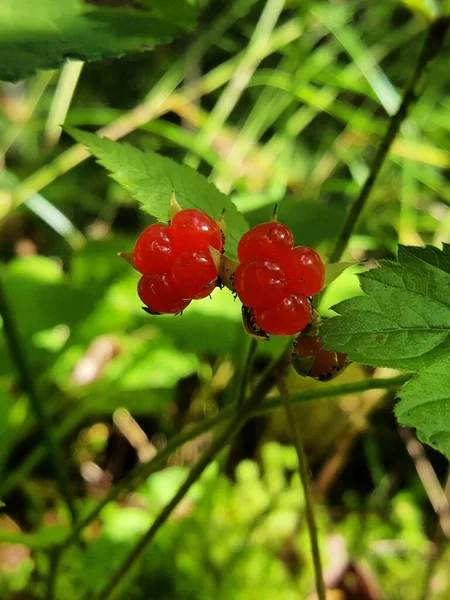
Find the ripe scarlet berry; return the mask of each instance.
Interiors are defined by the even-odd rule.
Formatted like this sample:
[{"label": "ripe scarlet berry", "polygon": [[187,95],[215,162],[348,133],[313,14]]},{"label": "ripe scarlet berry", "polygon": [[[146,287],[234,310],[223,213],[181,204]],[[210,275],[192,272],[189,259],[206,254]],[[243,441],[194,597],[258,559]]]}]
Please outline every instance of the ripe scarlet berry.
[{"label": "ripe scarlet berry", "polygon": [[215,287],[217,282],[218,272],[210,254],[208,251],[199,251],[195,252],[185,252],[176,258],[173,266],[172,273],[174,283],[180,294],[184,297],[195,299],[200,299],[209,295]]},{"label": "ripe scarlet berry", "polygon": [[171,243],[169,226],[162,224],[153,224],[146,228],[137,239],[134,249],[133,256],[133,262],[136,269],[143,274],[151,274],[164,272],[170,269],[173,261],[173,255],[171,247]]},{"label": "ripe scarlet berry", "polygon": [[189,304],[191,300],[182,297],[180,293],[174,284],[173,280],[169,274],[165,273],[156,273],[158,274],[146,275],[141,278],[138,284],[138,294],[143,303],[153,311],[160,313],[170,313],[175,314],[183,311]]},{"label": "ripe scarlet berry", "polygon": [[322,261],[319,255],[311,248],[303,246],[299,246],[292,249],[290,253],[285,254],[279,258],[280,264],[285,272],[288,281],[289,289],[296,294],[311,296],[317,294],[323,287],[325,276],[325,269]]},{"label": "ripe scarlet berry", "polygon": [[253,315],[256,325],[266,332],[276,335],[293,335],[303,330],[309,323],[312,317],[312,307],[307,297],[290,294],[283,298],[281,302],[273,307],[266,309],[254,309]]},{"label": "ripe scarlet berry", "polygon": [[267,222],[256,226],[244,234],[239,243],[238,248],[238,257],[240,262],[242,262],[259,259],[277,259],[282,255],[286,254],[293,247],[293,237],[290,229],[281,223],[275,222]]},{"label": "ripe scarlet berry", "polygon": [[254,308],[272,307],[279,303],[287,293],[287,287],[286,278],[284,273],[278,264],[267,260],[256,260],[247,262],[240,264],[235,273],[234,284],[236,293],[244,305]]},{"label": "ripe scarlet berry", "polygon": [[207,250],[210,245],[221,252],[223,248],[223,242],[222,233],[218,225],[210,216],[203,212],[195,209],[185,209],[177,213],[174,217],[170,225],[171,235],[173,242],[173,249],[176,255],[189,250],[195,251],[202,250]]}]

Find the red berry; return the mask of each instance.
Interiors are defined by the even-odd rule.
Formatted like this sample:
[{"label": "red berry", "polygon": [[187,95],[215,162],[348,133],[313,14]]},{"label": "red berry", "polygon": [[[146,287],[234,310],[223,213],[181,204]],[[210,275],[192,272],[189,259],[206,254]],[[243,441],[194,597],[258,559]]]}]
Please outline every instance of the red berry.
[{"label": "red berry", "polygon": [[337,353],[338,369],[340,370],[344,368],[344,367],[348,365],[348,354],[346,353]]},{"label": "red berry", "polygon": [[165,273],[161,273],[141,277],[138,286],[138,294],[143,303],[155,312],[162,313],[170,313],[175,314],[183,311],[189,304],[191,300],[182,297],[169,274]]},{"label": "red berry", "polygon": [[209,245],[222,252],[223,245],[222,233],[217,223],[207,214],[195,209],[185,209],[177,213],[174,217],[170,226],[174,252],[177,255],[183,252],[188,251],[207,250]]},{"label": "red berry", "polygon": [[303,246],[297,246],[289,253],[280,257],[280,263],[286,274],[290,291],[296,294],[311,296],[316,294],[322,289],[325,278],[325,269],[322,261],[319,255],[311,248]]},{"label": "red berry", "polygon": [[281,223],[275,222],[267,222],[256,226],[244,234],[239,243],[238,248],[238,257],[240,262],[258,259],[276,259],[285,254],[293,247],[293,237],[290,229]]},{"label": "red berry", "polygon": [[236,292],[243,304],[252,308],[257,308],[272,307],[279,303],[287,293],[287,287],[285,275],[279,265],[273,262],[266,260],[258,260],[241,263],[235,273],[234,283]]},{"label": "red berry", "polygon": [[313,378],[323,381],[330,380],[338,369],[338,358],[336,352],[334,352],[322,349],[317,355],[309,371],[308,375]]},{"label": "red berry", "polygon": [[268,309],[255,309],[253,312],[253,317],[257,326],[268,333],[279,335],[293,335],[301,331],[310,323],[312,316],[312,311],[310,302],[306,297],[292,294],[287,296],[277,305]]},{"label": "red berry", "polygon": [[297,338],[295,345],[295,350],[296,356],[300,358],[304,358],[315,357],[322,350],[321,338],[318,336],[302,335]]},{"label": "red berry", "polygon": [[135,245],[133,255],[133,262],[136,269],[141,273],[146,275],[168,271],[172,265],[173,257],[169,232],[169,226],[161,224],[153,224],[145,229],[138,238]]},{"label": "red berry", "polygon": [[200,299],[209,295],[215,287],[217,282],[218,272],[210,254],[208,251],[198,251],[196,252],[185,252],[176,258],[173,267],[172,274],[175,285],[179,292],[184,297],[188,297],[194,299]]}]

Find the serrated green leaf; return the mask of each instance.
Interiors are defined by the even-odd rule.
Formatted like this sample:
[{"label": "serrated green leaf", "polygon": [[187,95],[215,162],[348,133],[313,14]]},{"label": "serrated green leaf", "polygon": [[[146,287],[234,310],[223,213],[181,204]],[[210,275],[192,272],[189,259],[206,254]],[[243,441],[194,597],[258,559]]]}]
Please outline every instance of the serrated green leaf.
[{"label": "serrated green leaf", "polygon": [[404,426],[416,427],[421,440],[439,450],[448,457],[450,457],[450,352],[446,355],[437,359],[403,387],[399,394],[400,401],[395,408],[395,413],[398,420]]},{"label": "serrated green leaf", "polygon": [[166,43],[182,32],[191,29],[195,25],[196,7],[184,0],[154,0],[150,3],[145,0],[139,2],[141,9],[97,7],[75,0],[3,0],[0,4],[0,20],[2,32],[0,40],[0,51],[2,58],[0,66],[0,80],[15,81],[34,75],[38,69],[51,69],[59,67],[68,57],[88,61],[120,56],[140,49],[148,49],[157,44]]},{"label": "serrated green leaf", "polygon": [[450,456],[450,246],[444,244],[443,249],[399,246],[397,261],[380,261],[380,267],[359,275],[363,295],[340,303],[333,309],[340,315],[325,322],[321,329],[324,345],[329,349],[348,352],[352,360],[368,365],[389,367],[415,373],[415,377],[400,391],[396,414],[400,424],[416,428],[420,439]]},{"label": "serrated green leaf", "polygon": [[123,144],[70,127],[66,127],[67,132],[79,142],[86,146],[102,166],[109,170],[113,179],[125,187],[141,204],[141,208],[161,221],[167,222],[170,199],[173,191],[182,208],[195,208],[205,212],[217,220],[223,211],[226,227],[226,254],[232,258],[236,258],[237,245],[244,232],[248,229],[247,223],[228,196],[223,194],[201,174],[186,166],[180,165],[169,159],[150,151],[144,152],[127,144]]}]

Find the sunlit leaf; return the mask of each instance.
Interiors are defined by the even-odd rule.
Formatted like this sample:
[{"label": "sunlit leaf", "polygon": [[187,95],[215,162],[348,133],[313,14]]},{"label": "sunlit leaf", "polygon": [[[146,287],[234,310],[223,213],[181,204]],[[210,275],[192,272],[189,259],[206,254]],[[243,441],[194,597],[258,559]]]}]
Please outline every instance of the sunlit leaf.
[{"label": "sunlit leaf", "polygon": [[428,246],[424,248],[419,247],[399,246],[397,261],[380,261],[380,267],[358,275],[364,295],[340,303],[333,308],[339,315],[326,322],[321,329],[325,345],[330,349],[347,352],[352,360],[369,365],[395,368],[417,374],[399,393],[400,401],[395,409],[400,424],[415,427],[420,438],[450,457],[450,246],[444,245],[443,250]]}]

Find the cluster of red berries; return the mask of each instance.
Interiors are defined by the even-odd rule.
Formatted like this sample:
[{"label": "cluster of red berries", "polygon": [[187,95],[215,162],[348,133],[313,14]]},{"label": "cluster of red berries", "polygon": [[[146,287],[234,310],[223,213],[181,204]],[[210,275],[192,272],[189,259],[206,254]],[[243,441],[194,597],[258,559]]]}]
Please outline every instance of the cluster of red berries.
[{"label": "cluster of red berries", "polygon": [[155,224],[147,227],[138,238],[133,253],[133,264],[142,275],[138,285],[138,295],[150,313],[170,313],[175,314],[183,311],[190,303],[192,299],[201,299],[211,294],[218,281],[218,269],[212,257],[210,247],[221,253],[223,249],[223,236],[218,224],[210,217],[201,211],[192,208],[178,211],[169,225]]},{"label": "cluster of red berries", "polygon": [[301,246],[293,247],[293,237],[289,228],[279,222],[267,222],[256,226],[245,234],[239,242],[238,249],[239,266],[235,272],[234,283],[236,293],[244,305],[252,310],[252,318],[257,327],[267,333],[278,335],[293,335],[305,329],[311,321],[312,309],[309,297],[318,293],[323,288],[325,272],[324,266],[318,254],[312,248]]},{"label": "cluster of red berries", "polygon": [[294,367],[301,375],[310,377],[322,381],[328,381],[334,377],[346,367],[348,363],[348,355],[345,353],[338,353],[324,349],[322,343],[320,336],[308,335],[301,334],[295,341],[292,357]]}]

